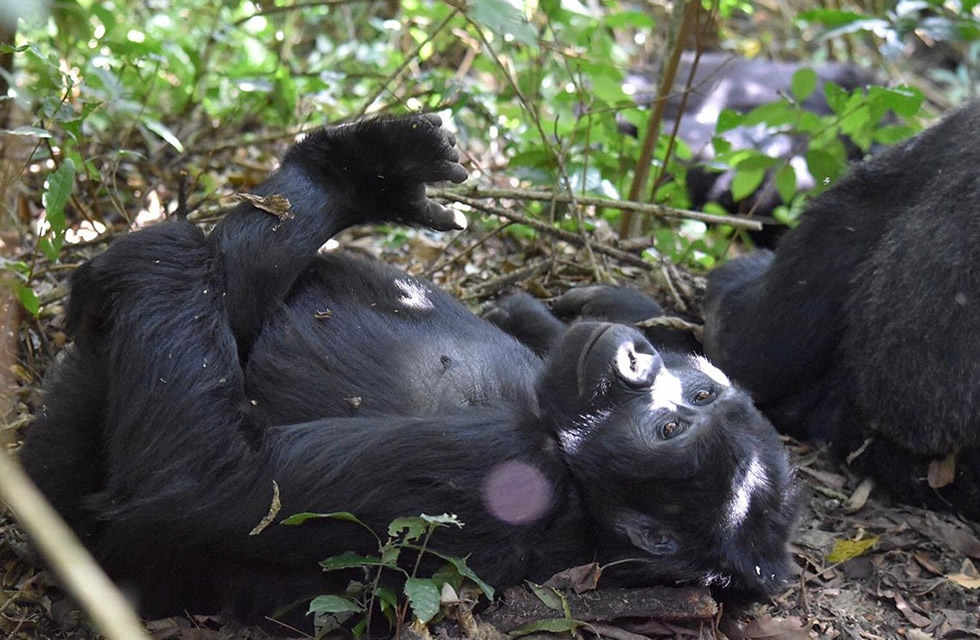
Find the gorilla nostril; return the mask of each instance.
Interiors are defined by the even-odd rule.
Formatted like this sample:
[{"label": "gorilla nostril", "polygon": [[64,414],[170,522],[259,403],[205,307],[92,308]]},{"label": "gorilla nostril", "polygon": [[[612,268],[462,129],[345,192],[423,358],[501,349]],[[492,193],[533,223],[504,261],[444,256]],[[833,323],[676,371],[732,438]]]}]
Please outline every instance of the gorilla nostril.
[{"label": "gorilla nostril", "polygon": [[627,382],[634,385],[651,385],[657,372],[662,366],[662,361],[659,355],[655,353],[651,354],[637,351],[632,344],[624,344],[618,349],[614,359],[614,366],[617,374]]}]

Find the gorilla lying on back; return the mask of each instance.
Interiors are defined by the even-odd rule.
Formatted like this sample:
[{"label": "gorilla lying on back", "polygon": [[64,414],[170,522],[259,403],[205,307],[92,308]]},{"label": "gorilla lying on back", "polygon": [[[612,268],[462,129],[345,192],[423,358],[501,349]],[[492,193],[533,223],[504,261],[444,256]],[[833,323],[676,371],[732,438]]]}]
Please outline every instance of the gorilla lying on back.
[{"label": "gorilla lying on back", "polygon": [[[776,252],[762,251],[729,262],[710,273],[704,304],[704,353],[738,384],[744,386],[779,430],[798,437],[831,441],[836,451],[876,478],[902,501],[950,507],[980,522],[980,170],[980,103],[973,103],[916,137],[854,168],[841,181],[809,203],[798,227],[785,235]],[[637,291],[606,287],[591,287],[566,293],[564,305],[582,316],[635,323],[638,309],[653,302]],[[935,474],[929,484],[930,465],[953,475]]]},{"label": "gorilla lying on back", "polygon": [[290,211],[274,216],[262,201],[241,204],[207,236],[186,221],[172,221],[128,235],[79,269],[73,279],[67,322],[76,343],[47,382],[44,405],[21,453],[28,472],[115,578],[130,588],[147,616],[226,609],[254,617],[329,589],[342,589],[348,577],[322,573],[317,561],[344,551],[375,553],[375,541],[353,523],[326,519],[248,534],[271,508],[274,481],[281,490],[282,513],[350,511],[379,532],[395,517],[452,511],[466,524],[461,530],[440,532],[432,542],[439,551],[469,558],[469,565],[492,585],[508,585],[597,559],[613,582],[639,584],[675,580],[725,586],[758,594],[773,589],[783,575],[795,497],[786,456],[771,426],[740,391],[704,360],[660,355],[635,329],[607,323],[581,323],[552,334],[543,359],[430,284],[381,264],[341,254],[318,254],[318,248],[341,229],[357,223],[401,222],[444,230],[462,227],[457,215],[425,198],[426,182],[466,179],[451,138],[433,115],[368,121],[317,131],[293,147],[255,194],[288,197]]}]

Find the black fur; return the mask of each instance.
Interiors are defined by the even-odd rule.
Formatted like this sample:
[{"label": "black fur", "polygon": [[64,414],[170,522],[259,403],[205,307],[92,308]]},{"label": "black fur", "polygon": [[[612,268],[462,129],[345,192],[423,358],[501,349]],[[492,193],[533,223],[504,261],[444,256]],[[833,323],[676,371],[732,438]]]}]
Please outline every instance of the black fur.
[{"label": "black fur", "polygon": [[[952,505],[973,519],[980,521],[980,313],[980,128],[980,104],[973,103],[914,138],[853,169],[847,176],[809,204],[799,227],[785,235],[776,253],[762,252],[727,263],[710,274],[705,303],[705,352],[747,390],[779,428],[796,436],[832,440],[843,455],[856,451],[872,439],[855,463],[877,475],[901,499],[934,505]],[[954,483],[935,491],[925,482],[929,462],[956,453],[956,474]]]},{"label": "black fur", "polygon": [[[281,219],[244,202],[208,236],[186,222],[170,222],[126,236],[78,270],[73,281],[67,321],[76,343],[47,383],[43,408],[21,454],[32,477],[116,579],[128,585],[146,615],[227,609],[252,617],[345,584],[345,577],[321,572],[316,562],[341,551],[373,552],[375,541],[352,523],[324,520],[247,535],[269,510],[275,480],[281,491],[282,513],[349,511],[380,532],[397,516],[452,512],[466,524],[460,531],[440,531],[432,546],[464,557],[483,578],[500,587],[590,561],[627,560],[605,572],[610,580],[645,584],[665,580],[708,582],[757,593],[771,590],[783,575],[794,499],[786,457],[771,427],[742,393],[709,377],[692,362],[663,360],[640,334],[623,326],[585,323],[555,335],[546,360],[430,284],[383,265],[341,254],[317,255],[317,249],[340,229],[359,222],[395,221],[443,229],[455,227],[455,214],[424,198],[425,182],[465,179],[450,137],[432,116],[369,121],[317,131],[287,152],[281,168],[256,190],[259,195],[283,194],[291,204],[291,217]],[[674,411],[661,407],[675,392],[684,394]],[[658,390],[666,379],[678,379],[676,389]]]}]

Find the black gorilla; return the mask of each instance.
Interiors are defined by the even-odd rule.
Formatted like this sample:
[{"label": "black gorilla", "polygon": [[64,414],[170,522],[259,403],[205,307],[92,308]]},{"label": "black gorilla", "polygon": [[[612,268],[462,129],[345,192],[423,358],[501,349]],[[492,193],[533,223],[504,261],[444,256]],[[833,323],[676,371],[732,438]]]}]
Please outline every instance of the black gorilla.
[{"label": "black gorilla", "polygon": [[[705,301],[705,354],[751,393],[759,406],[781,430],[798,436],[831,440],[843,455],[861,450],[854,463],[880,477],[902,499],[937,505],[950,503],[977,521],[980,517],[980,233],[980,103],[954,113],[930,129],[855,168],[842,180],[809,204],[799,226],[785,236],[775,253],[764,251],[725,264],[710,274]],[[955,454],[955,479],[950,485],[935,490],[926,482],[930,461]]]},{"label": "black gorilla", "polygon": [[451,138],[432,116],[367,121],[317,131],[289,150],[280,169],[257,189],[257,196],[285,195],[291,208],[273,216],[270,203],[243,203],[207,236],[190,223],[173,221],[129,235],[79,269],[73,279],[67,321],[76,343],[46,384],[44,407],[21,453],[30,474],[115,578],[130,587],[146,615],[225,609],[252,616],[347,583],[320,571],[317,561],[343,551],[376,552],[374,539],[349,522],[321,520],[248,534],[269,510],[275,480],[281,491],[282,513],[350,511],[379,532],[395,517],[452,511],[466,526],[437,534],[433,547],[463,557],[488,582],[504,586],[592,560],[617,563],[606,572],[613,581],[642,584],[669,579],[714,584],[760,593],[770,590],[782,578],[795,499],[787,458],[772,428],[744,395],[704,361],[663,359],[637,331],[617,324],[583,323],[556,334],[545,360],[430,284],[376,262],[317,251],[333,235],[351,224],[390,221],[447,229],[463,226],[454,214],[425,198],[425,182],[466,179]]}]

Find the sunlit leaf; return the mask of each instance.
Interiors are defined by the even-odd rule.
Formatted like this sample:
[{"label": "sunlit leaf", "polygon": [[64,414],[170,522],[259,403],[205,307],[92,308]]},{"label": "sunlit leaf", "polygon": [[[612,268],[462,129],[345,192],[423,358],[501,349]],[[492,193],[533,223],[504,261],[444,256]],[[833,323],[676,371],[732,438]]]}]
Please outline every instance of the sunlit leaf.
[{"label": "sunlit leaf", "polygon": [[404,592],[408,599],[412,610],[416,618],[423,622],[429,621],[439,612],[440,602],[440,591],[431,579],[407,578],[404,587]]},{"label": "sunlit leaf", "polygon": [[345,597],[333,595],[324,595],[314,598],[310,603],[308,613],[338,613],[347,612],[358,613],[363,611],[363,606],[357,602]]},{"label": "sunlit leaf", "polygon": [[836,541],[834,548],[827,557],[827,561],[834,564],[846,561],[860,556],[873,548],[879,542],[879,535],[860,540],[840,540]]}]

